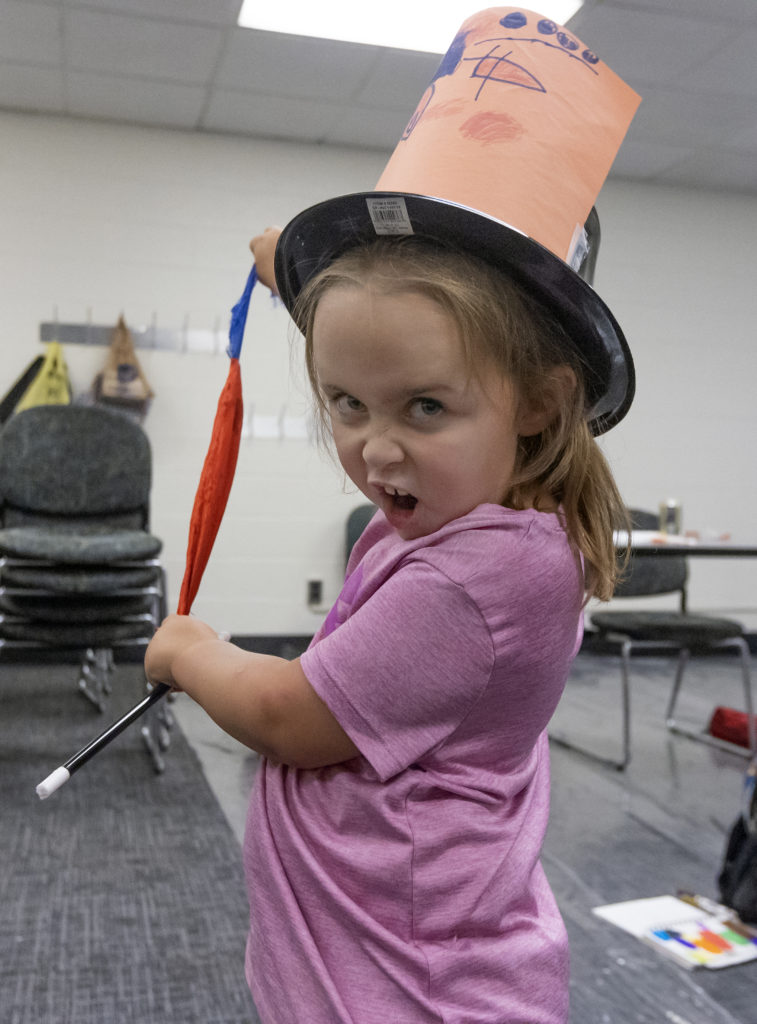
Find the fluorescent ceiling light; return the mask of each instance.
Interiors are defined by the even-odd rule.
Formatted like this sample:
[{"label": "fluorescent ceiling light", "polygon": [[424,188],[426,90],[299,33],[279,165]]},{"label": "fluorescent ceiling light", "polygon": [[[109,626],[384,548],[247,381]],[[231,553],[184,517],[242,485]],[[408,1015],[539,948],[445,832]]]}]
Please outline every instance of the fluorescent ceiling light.
[{"label": "fluorescent ceiling light", "polygon": [[[462,23],[477,10],[472,3],[431,3],[427,0],[384,0],[379,4],[350,0],[244,0],[238,19],[239,26],[259,30],[444,54]],[[583,5],[583,0],[536,0],[538,13],[562,25]]]}]

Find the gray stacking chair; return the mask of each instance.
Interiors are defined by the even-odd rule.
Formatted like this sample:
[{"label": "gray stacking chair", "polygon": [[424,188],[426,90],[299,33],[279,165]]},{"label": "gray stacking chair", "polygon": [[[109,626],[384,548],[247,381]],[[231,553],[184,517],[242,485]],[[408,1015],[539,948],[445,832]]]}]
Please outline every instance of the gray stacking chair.
[{"label": "gray stacking chair", "polygon": [[[745,709],[749,716],[751,754],[757,754],[750,675],[750,654],[742,625],[736,620],[688,613],[686,592],[688,571],[686,555],[633,555],[613,597],[628,598],[665,594],[678,594],[680,607],[673,611],[649,610],[610,610],[594,612],[590,617],[591,625],[596,629],[599,640],[615,642],[620,648],[621,714],[622,750],[619,760],[611,759],[559,737],[556,742],[623,770],[631,759],[630,718],[631,658],[635,652],[647,651],[677,655],[677,666],[665,713],[665,719],[668,730],[708,744],[745,754],[749,752],[710,735],[705,729],[696,730],[681,723],[674,715],[690,655],[732,650],[740,655]],[[654,513],[637,509],[629,509],[633,529],[657,530],[660,519]]]},{"label": "gray stacking chair", "polygon": [[345,537],[345,567],[349,559],[353,547],[370,521],[373,517],[377,510],[377,506],[371,503],[366,503],[358,506],[353,509],[347,518]]},{"label": "gray stacking chair", "polygon": [[[149,498],[151,483],[151,450],[141,426],[123,414],[96,406],[51,405],[34,407],[12,416],[0,432],[0,653],[22,650],[33,660],[35,652],[76,651],[82,654],[77,686],[82,694],[104,712],[116,650],[146,646],[165,613],[165,575],[158,558],[163,543],[149,532]],[[169,712],[161,707],[146,717],[143,736],[158,771],[163,769],[162,752],[168,745]]]}]

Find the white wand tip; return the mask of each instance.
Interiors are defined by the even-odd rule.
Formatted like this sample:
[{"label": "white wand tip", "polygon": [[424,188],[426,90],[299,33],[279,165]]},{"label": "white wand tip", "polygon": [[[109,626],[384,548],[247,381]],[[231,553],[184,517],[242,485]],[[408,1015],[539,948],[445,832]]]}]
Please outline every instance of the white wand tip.
[{"label": "white wand tip", "polygon": [[36,787],[36,792],[41,800],[46,799],[68,781],[70,777],[70,772],[65,767],[61,766],[56,769],[44,780]]}]

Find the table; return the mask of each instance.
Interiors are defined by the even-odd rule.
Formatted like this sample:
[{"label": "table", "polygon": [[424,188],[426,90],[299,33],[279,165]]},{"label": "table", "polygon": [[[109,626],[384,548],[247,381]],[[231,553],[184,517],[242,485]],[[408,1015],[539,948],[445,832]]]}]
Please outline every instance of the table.
[{"label": "table", "polygon": [[[757,541],[707,539],[663,534],[657,531],[637,530],[630,534],[630,553],[635,557],[653,558],[736,557],[757,557]],[[659,640],[644,641],[638,639],[633,641],[633,646],[654,648],[670,646],[681,651],[679,665],[666,713],[667,726],[672,731],[734,751],[733,745],[688,729],[676,721],[673,714],[688,653],[674,639],[669,642]],[[737,751],[749,756],[757,751],[757,737],[754,726],[750,676],[750,656],[747,638],[743,636],[723,640],[723,646],[736,646],[741,656],[746,713],[748,717],[750,742],[748,749]],[[629,708],[628,660],[632,644],[628,638],[624,645],[623,672],[624,732],[624,750],[623,761],[614,763],[616,767],[625,767],[630,757],[630,750],[628,730]],[[617,551],[624,554],[629,548],[629,534],[625,531],[618,531],[614,537]]]},{"label": "table", "polygon": [[[631,550],[633,555],[650,556],[648,555],[687,557],[757,557],[757,541],[745,541],[741,539],[725,540],[699,540],[692,538],[672,538],[653,531],[631,531]],[[620,552],[626,550],[628,534],[624,532],[617,532],[615,537],[616,546]],[[660,541],[655,538],[665,538]]]}]

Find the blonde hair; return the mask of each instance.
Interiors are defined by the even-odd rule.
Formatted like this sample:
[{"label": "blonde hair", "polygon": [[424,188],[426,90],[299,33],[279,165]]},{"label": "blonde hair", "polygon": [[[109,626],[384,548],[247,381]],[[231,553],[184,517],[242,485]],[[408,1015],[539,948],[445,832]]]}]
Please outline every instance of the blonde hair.
[{"label": "blonde hair", "polygon": [[[515,510],[533,506],[533,493],[546,493],[561,506],[569,539],[584,558],[587,597],[611,598],[619,570],[612,533],[627,524],[627,514],[609,467],[588,427],[582,361],[558,321],[535,299],[508,276],[472,256],[411,236],[400,239],[382,239],[350,249],[310,279],[295,304],[294,318],[306,338],[305,359],[310,382],[324,423],[327,415],[316,372],[313,349],[313,326],[318,303],[325,293],[336,286],[364,287],[368,282],[386,293],[420,293],[437,302],[456,324],[471,374],[482,376],[492,364],[514,384],[521,401],[550,410],[551,419],[538,435],[519,438],[515,472],[502,504]],[[565,366],[572,371],[576,387],[566,386]]]}]

